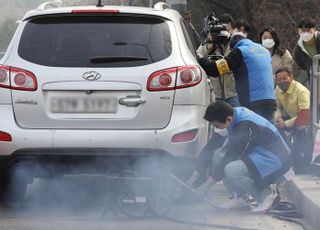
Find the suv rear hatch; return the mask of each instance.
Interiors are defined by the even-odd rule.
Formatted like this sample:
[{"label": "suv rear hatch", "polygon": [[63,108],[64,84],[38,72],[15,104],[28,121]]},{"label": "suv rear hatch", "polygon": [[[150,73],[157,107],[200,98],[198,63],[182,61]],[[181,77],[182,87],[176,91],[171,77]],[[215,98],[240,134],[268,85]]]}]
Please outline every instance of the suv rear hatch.
[{"label": "suv rear hatch", "polygon": [[[173,106],[174,90],[158,91],[147,91],[148,77],[155,71],[172,67],[172,46],[169,23],[163,19],[155,17],[120,15],[76,15],[44,16],[32,19],[25,24],[18,47],[18,54],[23,60],[19,66],[22,72],[28,74],[24,69],[33,74],[37,85],[37,90],[12,90],[14,112],[18,125],[24,128],[33,128],[126,129],[147,129],[162,128],[166,126],[170,120]],[[11,71],[11,78],[20,71],[19,70]]]}]

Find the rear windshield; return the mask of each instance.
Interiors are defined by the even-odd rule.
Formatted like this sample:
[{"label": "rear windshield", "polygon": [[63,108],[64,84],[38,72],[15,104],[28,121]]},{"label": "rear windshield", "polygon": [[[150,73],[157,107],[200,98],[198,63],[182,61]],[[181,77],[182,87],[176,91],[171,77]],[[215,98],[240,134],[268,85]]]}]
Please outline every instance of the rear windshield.
[{"label": "rear windshield", "polygon": [[59,16],[61,17],[36,18],[28,22],[25,27],[22,35],[18,50],[19,56],[30,62],[42,65],[56,67],[126,67],[146,65],[152,63],[157,62],[166,58],[170,55],[172,50],[170,33],[168,25],[164,20],[156,18],[121,16]]}]

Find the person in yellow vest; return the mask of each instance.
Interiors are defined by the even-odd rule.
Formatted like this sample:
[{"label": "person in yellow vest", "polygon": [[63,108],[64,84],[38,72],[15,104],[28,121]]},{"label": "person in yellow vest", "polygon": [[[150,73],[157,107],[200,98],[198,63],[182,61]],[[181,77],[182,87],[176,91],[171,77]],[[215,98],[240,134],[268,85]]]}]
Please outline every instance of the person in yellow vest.
[{"label": "person in yellow vest", "polygon": [[310,105],[310,93],[308,89],[300,83],[294,80],[292,72],[286,67],[282,67],[277,70],[275,74],[276,80],[277,85],[275,91],[277,103],[277,110],[275,114],[275,124],[282,134],[284,130],[289,131],[293,126],[294,128],[295,121],[300,111],[304,109],[309,109]]}]

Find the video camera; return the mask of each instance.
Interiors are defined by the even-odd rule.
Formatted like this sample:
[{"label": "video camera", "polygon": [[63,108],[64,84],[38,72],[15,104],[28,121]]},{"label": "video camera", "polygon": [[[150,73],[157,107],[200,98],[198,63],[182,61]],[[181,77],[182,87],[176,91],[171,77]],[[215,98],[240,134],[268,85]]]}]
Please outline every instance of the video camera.
[{"label": "video camera", "polygon": [[203,40],[206,40],[208,34],[210,33],[212,40],[212,42],[216,45],[224,46],[229,42],[230,38],[230,34],[228,31],[228,24],[224,23],[221,22],[219,18],[215,17],[215,15],[216,14],[212,13],[204,18],[204,27],[203,32],[204,32],[203,36],[205,36],[205,39]]}]

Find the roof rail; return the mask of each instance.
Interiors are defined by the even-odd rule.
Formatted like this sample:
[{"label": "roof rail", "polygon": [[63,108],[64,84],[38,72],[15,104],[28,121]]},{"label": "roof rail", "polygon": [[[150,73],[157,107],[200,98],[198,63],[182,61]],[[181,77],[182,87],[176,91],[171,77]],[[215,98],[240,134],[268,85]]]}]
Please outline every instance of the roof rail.
[{"label": "roof rail", "polygon": [[154,5],[154,10],[162,11],[168,8],[170,8],[170,5],[164,2],[159,2]]},{"label": "roof rail", "polygon": [[39,11],[48,9],[52,8],[56,8],[64,6],[64,0],[55,0],[51,1],[45,2],[40,5],[39,6],[37,9],[38,11],[39,9]]}]

